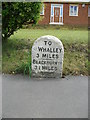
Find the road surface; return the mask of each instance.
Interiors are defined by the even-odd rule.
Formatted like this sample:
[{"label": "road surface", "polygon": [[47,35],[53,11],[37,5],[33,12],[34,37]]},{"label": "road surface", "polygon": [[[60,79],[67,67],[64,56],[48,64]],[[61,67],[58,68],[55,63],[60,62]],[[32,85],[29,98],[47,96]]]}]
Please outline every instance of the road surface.
[{"label": "road surface", "polygon": [[3,118],[88,118],[88,77],[86,76],[72,76],[68,77],[67,75],[68,81],[66,78],[60,79],[36,79],[35,78],[31,79],[30,80],[28,76],[16,75],[3,75],[2,80],[2,85],[3,91],[2,89],[3,97],[3,102],[2,106],[3,106],[2,114]]}]

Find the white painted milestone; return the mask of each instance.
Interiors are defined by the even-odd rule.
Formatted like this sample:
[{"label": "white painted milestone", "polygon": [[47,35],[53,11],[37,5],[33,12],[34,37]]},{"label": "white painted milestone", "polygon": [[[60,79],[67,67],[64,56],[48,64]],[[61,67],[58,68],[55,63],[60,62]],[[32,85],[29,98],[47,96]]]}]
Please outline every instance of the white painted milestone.
[{"label": "white painted milestone", "polygon": [[57,38],[53,36],[47,35],[48,36],[43,36],[37,39],[34,43],[32,47],[32,76],[35,77],[39,77],[43,78],[44,77],[49,78],[47,77],[52,78],[58,78],[62,77],[63,63],[64,54],[64,50],[62,42]]}]

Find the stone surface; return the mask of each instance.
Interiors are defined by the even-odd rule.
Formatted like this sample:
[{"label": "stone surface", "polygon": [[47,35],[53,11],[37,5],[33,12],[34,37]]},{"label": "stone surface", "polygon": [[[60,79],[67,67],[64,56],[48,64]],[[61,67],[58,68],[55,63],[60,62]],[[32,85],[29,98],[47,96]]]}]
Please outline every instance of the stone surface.
[{"label": "stone surface", "polygon": [[35,41],[33,46],[32,49],[32,76],[35,77],[53,77],[57,78],[62,77],[63,62],[64,50],[62,42],[57,38],[56,37],[47,35],[48,36],[43,36],[39,38]]}]

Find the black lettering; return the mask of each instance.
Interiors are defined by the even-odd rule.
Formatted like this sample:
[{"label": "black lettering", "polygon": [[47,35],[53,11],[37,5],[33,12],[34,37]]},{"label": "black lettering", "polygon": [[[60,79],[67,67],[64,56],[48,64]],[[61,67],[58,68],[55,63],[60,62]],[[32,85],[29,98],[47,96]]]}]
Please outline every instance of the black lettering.
[{"label": "black lettering", "polygon": [[53,50],[54,54],[56,52],[54,47]]},{"label": "black lettering", "polygon": [[54,63],[57,65],[57,62]]},{"label": "black lettering", "polygon": [[33,64],[35,64],[35,59],[33,59]]},{"label": "black lettering", "polygon": [[50,40],[48,43],[49,47],[52,43]]},{"label": "black lettering", "polygon": [[37,67],[36,65],[34,69],[35,69],[36,71]]},{"label": "black lettering", "polygon": [[40,71],[40,67],[39,65],[39,69]]},{"label": "black lettering", "polygon": [[55,58],[55,54],[52,54],[52,58]]},{"label": "black lettering", "polygon": [[42,57],[46,57],[46,54],[42,54]]},{"label": "black lettering", "polygon": [[60,58],[59,57],[57,53],[56,55],[56,59]]},{"label": "black lettering", "polygon": [[38,52],[36,57],[39,58],[39,55]]},{"label": "black lettering", "polygon": [[62,49],[62,48],[58,50],[60,50],[60,54]]},{"label": "black lettering", "polygon": [[57,67],[55,67],[55,72],[57,69]]},{"label": "black lettering", "polygon": [[46,52],[46,48],[43,48],[43,52]]},{"label": "black lettering", "polygon": [[52,65],[51,68],[52,71],[54,69]]},{"label": "black lettering", "polygon": [[47,48],[47,52],[50,52],[50,48]]},{"label": "black lettering", "polygon": [[56,52],[58,53],[58,48],[56,48]]},{"label": "black lettering", "polygon": [[38,47],[39,52],[42,52],[42,49],[44,48]]},{"label": "black lettering", "polygon": [[47,67],[46,66],[42,66],[42,70],[47,70]]},{"label": "black lettering", "polygon": [[45,43],[46,46],[47,41],[44,41]]},{"label": "black lettering", "polygon": [[52,58],[51,55],[52,54],[47,54],[47,58]]}]

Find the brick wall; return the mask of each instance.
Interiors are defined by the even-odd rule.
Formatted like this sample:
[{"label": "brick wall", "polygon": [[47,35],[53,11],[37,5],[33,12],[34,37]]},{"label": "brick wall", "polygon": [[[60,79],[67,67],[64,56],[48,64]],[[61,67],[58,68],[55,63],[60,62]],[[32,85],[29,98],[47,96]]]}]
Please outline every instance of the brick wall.
[{"label": "brick wall", "polygon": [[69,16],[69,4],[64,4],[63,7],[64,7],[63,10],[63,16],[64,24],[67,25],[88,25],[88,4],[87,6],[86,4],[84,9],[81,4],[79,5],[78,12],[78,16]]},{"label": "brick wall", "polygon": [[[62,2],[61,4],[63,4],[63,20],[64,25],[74,25],[87,26],[88,24],[88,5],[85,5],[85,6],[83,9],[82,4],[79,4],[78,15],[79,16],[69,16],[69,5],[71,4],[65,3],[64,4]],[[47,2],[49,3],[45,3],[45,9],[44,14],[45,12],[44,16],[41,16],[41,21],[40,19],[39,24],[49,24],[50,22],[51,7],[51,3]],[[56,4],[60,4],[61,3],[54,3]]]},{"label": "brick wall", "polygon": [[42,14],[39,22],[39,24],[49,24],[50,23],[50,19],[51,7],[51,3],[45,3],[44,9],[45,7],[44,12],[44,17]]}]

